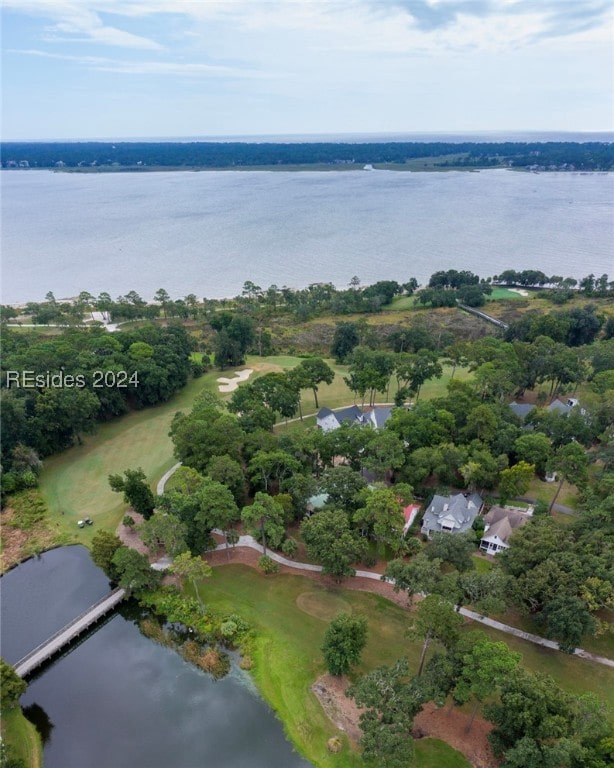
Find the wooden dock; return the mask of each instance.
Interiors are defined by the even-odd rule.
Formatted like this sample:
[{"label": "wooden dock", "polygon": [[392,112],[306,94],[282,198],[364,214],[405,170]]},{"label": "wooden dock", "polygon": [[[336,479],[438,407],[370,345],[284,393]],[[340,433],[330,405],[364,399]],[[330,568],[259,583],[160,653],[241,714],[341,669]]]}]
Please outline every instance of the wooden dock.
[{"label": "wooden dock", "polygon": [[21,659],[14,665],[15,671],[20,677],[24,678],[92,625],[121,602],[126,594],[125,589],[118,587],[93,605]]}]

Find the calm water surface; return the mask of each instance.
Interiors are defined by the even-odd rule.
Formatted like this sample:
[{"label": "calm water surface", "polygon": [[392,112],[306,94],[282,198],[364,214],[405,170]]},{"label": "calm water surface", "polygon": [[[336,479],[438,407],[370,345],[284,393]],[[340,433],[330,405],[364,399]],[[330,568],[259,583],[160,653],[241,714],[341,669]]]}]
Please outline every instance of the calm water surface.
[{"label": "calm water surface", "polygon": [[[218,682],[186,662],[173,650],[158,645],[141,634],[136,623],[138,611],[128,603],[66,654],[34,676],[21,702],[25,711],[45,736],[44,768],[284,768],[309,768],[309,764],[298,756],[284,736],[282,725],[256,692],[249,677],[235,666],[229,676]],[[108,591],[107,578],[93,564],[84,547],[64,547],[22,565],[0,578],[2,593],[2,650],[8,661],[15,661],[42,640],[42,636],[58,629]]]},{"label": "calm water surface", "polygon": [[162,286],[175,298],[191,293],[212,298],[237,295],[248,278],[265,288],[271,284],[301,287],[315,281],[329,281],[343,287],[356,274],[366,283],[382,279],[404,280],[413,275],[423,282],[436,269],[467,268],[487,277],[506,269],[541,268],[545,273],[576,277],[614,271],[614,174],[546,173],[536,174],[498,170],[478,172],[417,173],[399,172],[186,172],[77,174],[43,171],[1,172],[3,302],[41,300],[49,289],[59,298],[73,296],[84,289],[96,294],[107,290],[114,297],[134,289],[148,300]]}]

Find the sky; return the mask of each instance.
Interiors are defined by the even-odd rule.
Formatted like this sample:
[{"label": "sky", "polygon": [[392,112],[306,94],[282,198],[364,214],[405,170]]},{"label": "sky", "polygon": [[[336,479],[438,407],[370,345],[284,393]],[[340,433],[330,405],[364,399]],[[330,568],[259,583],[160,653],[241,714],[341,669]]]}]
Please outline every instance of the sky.
[{"label": "sky", "polygon": [[365,133],[552,131],[606,131],[614,129],[614,4],[606,0],[271,0],[2,0],[2,139],[15,140]]}]

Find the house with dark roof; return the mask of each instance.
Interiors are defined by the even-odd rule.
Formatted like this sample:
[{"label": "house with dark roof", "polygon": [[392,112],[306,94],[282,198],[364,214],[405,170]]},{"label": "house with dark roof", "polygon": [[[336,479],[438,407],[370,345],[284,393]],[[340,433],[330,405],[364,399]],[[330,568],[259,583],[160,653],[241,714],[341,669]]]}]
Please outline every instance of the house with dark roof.
[{"label": "house with dark roof", "polygon": [[483,500],[477,493],[469,494],[458,493],[446,497],[435,495],[425,513],[422,523],[421,532],[429,538],[435,532],[461,533],[470,529],[473,522],[483,507]]},{"label": "house with dark roof", "polygon": [[525,525],[531,518],[531,512],[493,506],[484,517],[485,527],[480,543],[480,549],[490,554],[495,554],[510,548],[509,539],[513,531]]},{"label": "house with dark roof", "polygon": [[366,416],[368,422],[374,429],[382,429],[390,417],[392,410],[392,406],[374,406]]},{"label": "house with dark roof", "polygon": [[317,415],[316,422],[318,427],[325,432],[331,431],[337,429],[343,424],[355,424],[364,425],[365,418],[360,408],[355,405],[333,411],[325,407],[321,408]]},{"label": "house with dark roof", "polygon": [[[566,398],[565,402],[558,399],[553,400],[545,409],[550,412],[554,412],[566,415],[569,415],[574,408],[579,406],[579,401],[575,398]],[[533,403],[521,403],[514,401],[509,404],[510,410],[523,421],[536,407]],[[586,416],[586,411],[580,407],[580,413]]]},{"label": "house with dark roof", "polygon": [[515,402],[510,403],[509,407],[513,412],[518,417],[523,421],[528,414],[535,408],[535,405],[528,403],[520,403],[513,401]]}]

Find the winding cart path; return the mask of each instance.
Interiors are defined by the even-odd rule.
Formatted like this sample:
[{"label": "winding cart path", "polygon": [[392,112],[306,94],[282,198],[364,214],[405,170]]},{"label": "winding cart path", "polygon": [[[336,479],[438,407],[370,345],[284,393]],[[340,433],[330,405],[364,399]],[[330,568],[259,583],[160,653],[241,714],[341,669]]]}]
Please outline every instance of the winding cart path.
[{"label": "winding cart path", "polygon": [[[554,650],[560,650],[556,642],[522,630],[487,617],[471,610],[461,607],[459,610],[460,614],[474,621],[540,646]],[[283,566],[300,571],[307,574],[319,574],[323,571],[321,566],[312,564],[293,561],[267,548],[267,555]],[[614,669],[614,660],[594,654],[580,648],[576,648],[573,654],[579,657]],[[241,535],[237,543],[236,547],[251,549],[263,554],[265,549],[251,535]],[[357,570],[355,577],[381,582],[381,574],[366,570]],[[165,474],[158,483],[157,490],[158,494],[163,493],[165,484],[172,475],[182,464],[178,463]],[[227,545],[223,543],[217,546],[215,551],[226,551]],[[223,530],[213,530],[216,534],[223,536]]]}]

